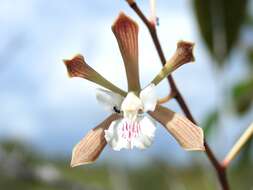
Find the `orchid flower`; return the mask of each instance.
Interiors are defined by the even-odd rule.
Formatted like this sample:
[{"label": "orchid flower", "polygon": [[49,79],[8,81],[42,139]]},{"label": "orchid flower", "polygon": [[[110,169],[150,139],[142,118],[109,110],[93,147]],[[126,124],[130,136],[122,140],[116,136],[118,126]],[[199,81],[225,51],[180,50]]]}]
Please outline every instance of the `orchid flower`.
[{"label": "orchid flower", "polygon": [[165,65],[158,74],[147,86],[142,89],[140,88],[138,61],[138,25],[130,18],[123,13],[120,14],[111,28],[117,40],[124,63],[128,85],[128,91],[126,92],[110,82],[89,66],[85,61],[83,55],[78,55],[69,60],[63,60],[66,66],[70,77],[81,77],[97,84],[103,87],[98,89],[96,97],[98,101],[110,114],[105,120],[87,134],[74,148],[72,154],[71,167],[94,162],[108,143],[113,150],[130,149],[134,148],[145,149],[151,146],[155,135],[156,125],[156,121],[162,124],[184,149],[189,150],[204,150],[204,139],[202,129],[194,124],[185,117],[170,110],[158,104],[158,98],[156,92],[156,86],[166,77],[172,72],[185,63],[192,62],[194,59],[192,52],[193,44],[188,42],[181,41],[178,43],[176,52],[172,57]]}]

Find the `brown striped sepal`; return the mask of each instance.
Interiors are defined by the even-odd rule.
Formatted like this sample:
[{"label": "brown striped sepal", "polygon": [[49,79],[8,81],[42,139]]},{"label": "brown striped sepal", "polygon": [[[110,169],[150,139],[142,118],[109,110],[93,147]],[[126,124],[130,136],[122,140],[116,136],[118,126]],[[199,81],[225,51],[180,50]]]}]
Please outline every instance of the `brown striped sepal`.
[{"label": "brown striped sepal", "polygon": [[194,43],[185,41],[179,41],[177,44],[177,49],[175,53],[172,57],[166,64],[170,64],[174,65],[175,69],[187,63],[195,61],[195,59],[193,53]]},{"label": "brown striped sepal", "polygon": [[114,24],[112,26],[112,30],[116,38],[121,52],[125,67],[128,83],[128,91],[139,91],[140,89],[139,75],[138,56],[138,25],[130,18],[123,13],[120,13]]},{"label": "brown striped sepal", "polygon": [[88,65],[85,61],[83,56],[79,54],[75,56],[72,59],[68,60],[63,60],[63,61],[67,68],[69,76],[72,77],[79,77],[87,79],[92,81],[95,75],[96,77],[97,73],[97,72]]},{"label": "brown striped sepal", "polygon": [[150,115],[159,122],[163,125],[185,150],[192,151],[194,150],[203,151],[205,150],[204,143],[204,139],[203,130],[199,127],[194,124],[188,119],[187,118],[176,113],[164,107],[157,105],[156,110],[153,112],[149,112]]},{"label": "brown striped sepal", "polygon": [[68,73],[70,77],[80,77],[86,79],[99,85],[123,96],[127,95],[126,94],[126,92],[125,92],[116,86],[106,79],[92,68],[86,63],[83,56],[79,54],[70,59],[71,60],[63,60],[63,61],[67,68]]},{"label": "brown striped sepal", "polygon": [[75,167],[81,165],[88,164],[94,162],[98,157],[104,148],[106,144],[106,141],[104,135],[104,130],[108,128],[110,126],[111,122],[115,120],[120,118],[120,116],[116,114],[112,114],[100,124],[96,127],[88,132],[88,133],[74,148],[72,152],[72,154],[71,167]]},{"label": "brown striped sepal", "polygon": [[126,0],[129,5],[133,5],[131,4],[135,3],[135,0]]}]

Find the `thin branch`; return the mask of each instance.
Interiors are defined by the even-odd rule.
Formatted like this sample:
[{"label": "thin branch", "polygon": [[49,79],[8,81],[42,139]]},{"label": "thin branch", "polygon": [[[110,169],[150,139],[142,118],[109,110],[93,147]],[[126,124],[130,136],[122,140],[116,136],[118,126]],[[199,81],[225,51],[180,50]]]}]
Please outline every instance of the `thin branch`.
[{"label": "thin branch", "polygon": [[[161,46],[157,33],[155,24],[149,21],[140,9],[134,0],[127,0],[127,1],[129,5],[135,12],[145,24],[149,31],[156,49],[162,64],[163,65],[167,64],[166,63],[166,59]],[[221,185],[223,190],[229,190],[229,187],[226,174],[226,169],[217,159],[214,154],[205,140],[204,144],[206,149],[206,154],[216,171]],[[190,119],[193,123],[197,124],[186,103],[175,83],[173,78],[172,75],[168,75],[167,79],[171,88],[171,92],[175,93],[175,98],[181,108],[188,119]]]},{"label": "thin branch", "polygon": [[234,159],[239,152],[249,139],[252,137],[253,133],[253,122],[246,130],[236,143],[229,152],[223,161],[223,166],[226,167],[228,166],[230,162]]},{"label": "thin branch", "polygon": [[226,168],[220,163],[219,162],[216,158],[214,154],[210,148],[208,144],[205,139],[204,145],[206,150],[206,153],[209,159],[216,171],[217,175],[218,178],[223,190],[228,190],[230,189],[229,186],[226,173]]}]

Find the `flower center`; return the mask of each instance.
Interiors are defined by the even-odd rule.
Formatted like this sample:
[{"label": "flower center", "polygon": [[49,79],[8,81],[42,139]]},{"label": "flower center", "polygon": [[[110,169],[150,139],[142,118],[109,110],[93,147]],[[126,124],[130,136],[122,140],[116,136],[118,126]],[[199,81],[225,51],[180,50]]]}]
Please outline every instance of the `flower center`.
[{"label": "flower center", "polygon": [[124,116],[124,117],[133,122],[135,122],[138,116],[139,110],[143,110],[143,106],[142,102],[139,97],[136,96],[133,92],[129,92],[128,94],[122,103],[121,108],[123,112]]}]

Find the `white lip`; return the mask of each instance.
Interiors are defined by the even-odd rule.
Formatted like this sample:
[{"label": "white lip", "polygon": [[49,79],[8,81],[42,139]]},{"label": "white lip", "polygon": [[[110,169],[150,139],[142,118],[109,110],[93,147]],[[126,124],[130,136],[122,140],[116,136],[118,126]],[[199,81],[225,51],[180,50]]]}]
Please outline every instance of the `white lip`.
[{"label": "white lip", "polygon": [[109,130],[105,130],[105,138],[107,142],[112,148],[114,150],[118,151],[124,148],[125,149],[132,149],[135,147],[141,149],[145,149],[151,146],[155,133],[156,128],[153,120],[146,116],[145,117],[139,118],[138,118],[134,121],[132,121],[126,118],[120,119],[113,122],[111,124],[108,129]]}]

